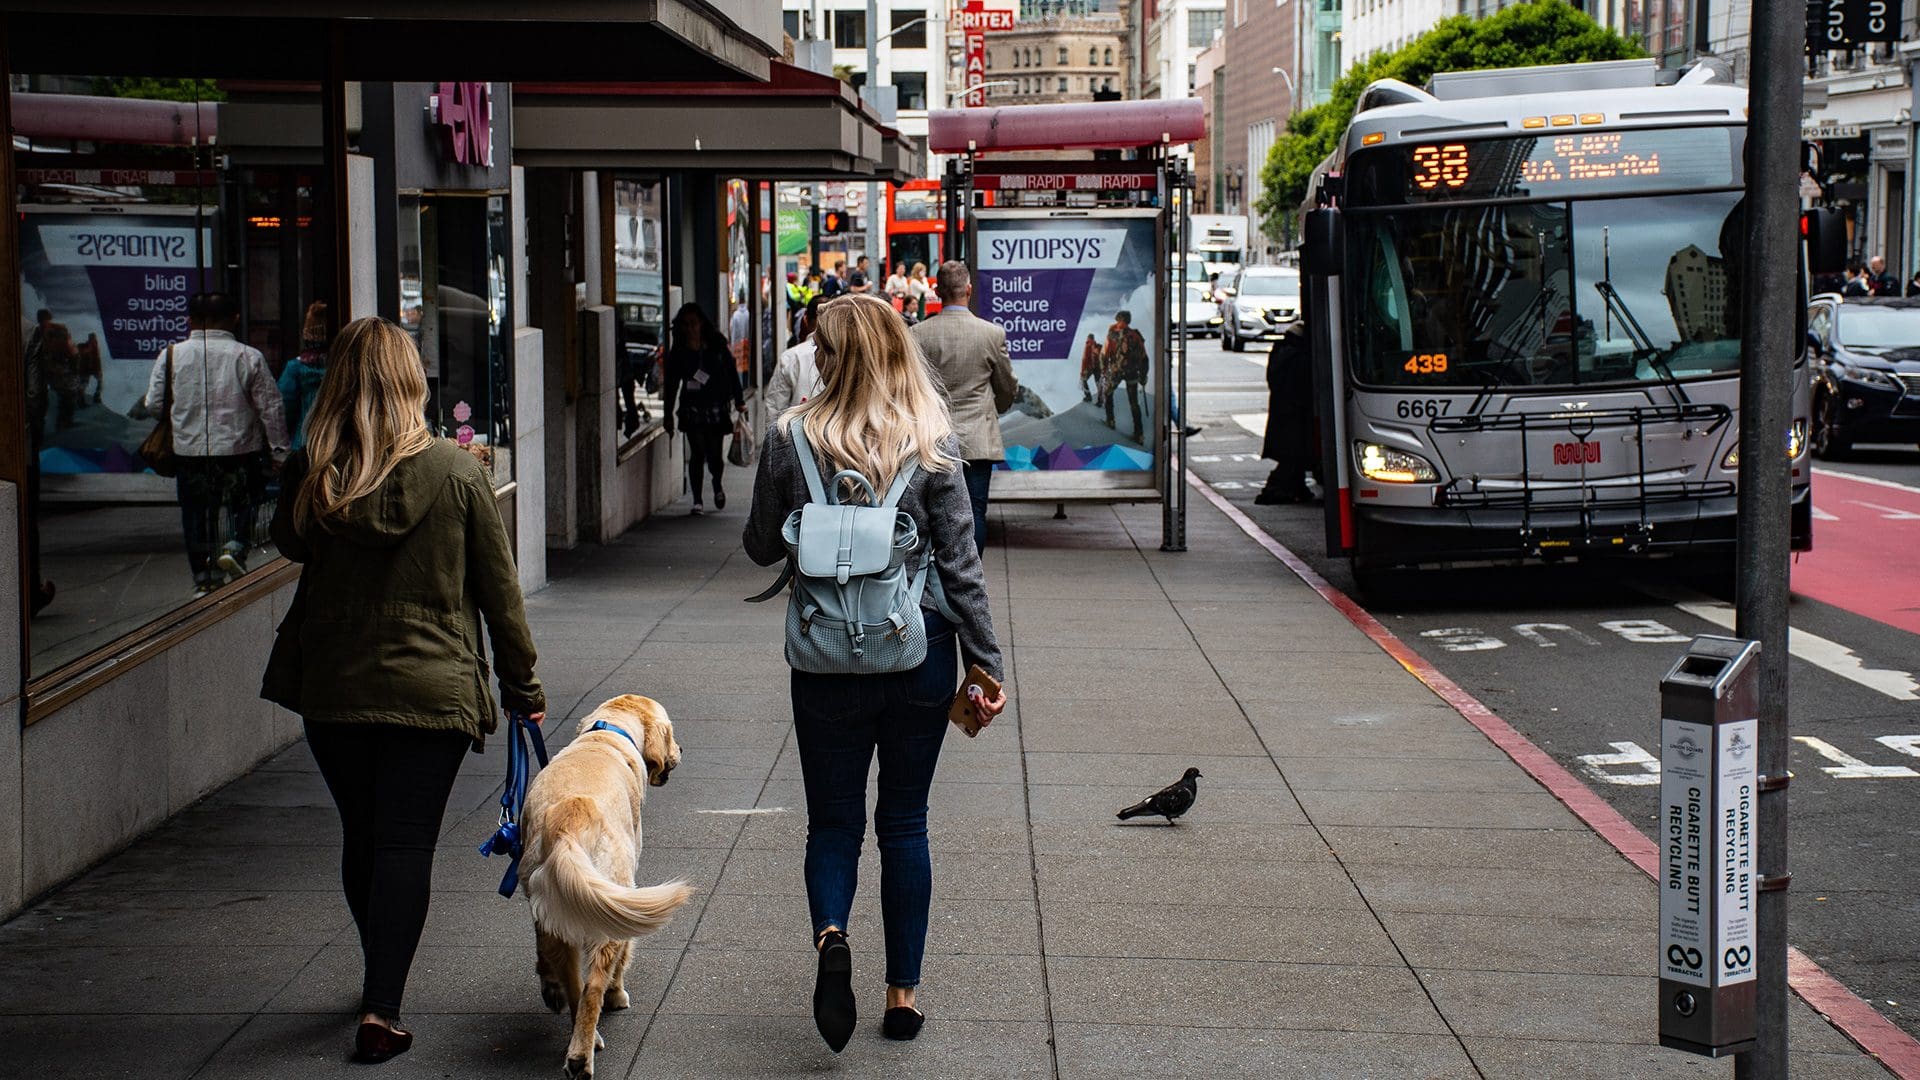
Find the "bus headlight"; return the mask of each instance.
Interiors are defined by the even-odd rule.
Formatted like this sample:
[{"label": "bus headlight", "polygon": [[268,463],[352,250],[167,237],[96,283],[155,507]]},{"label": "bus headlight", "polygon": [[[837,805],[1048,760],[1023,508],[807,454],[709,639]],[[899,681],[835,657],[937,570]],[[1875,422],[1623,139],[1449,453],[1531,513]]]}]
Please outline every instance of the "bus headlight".
[{"label": "bus headlight", "polygon": [[[1809,430],[1809,422],[1803,418],[1794,420],[1787,435],[1787,443],[1786,447],[1789,460],[1797,460],[1806,449]],[[1722,468],[1731,470],[1738,468],[1740,458],[1739,447],[1737,443],[1722,459]]]},{"label": "bus headlight", "polygon": [[1413,483],[1436,482],[1439,474],[1430,463],[1420,455],[1375,443],[1356,442],[1355,452],[1361,474],[1369,480],[1386,483]]}]

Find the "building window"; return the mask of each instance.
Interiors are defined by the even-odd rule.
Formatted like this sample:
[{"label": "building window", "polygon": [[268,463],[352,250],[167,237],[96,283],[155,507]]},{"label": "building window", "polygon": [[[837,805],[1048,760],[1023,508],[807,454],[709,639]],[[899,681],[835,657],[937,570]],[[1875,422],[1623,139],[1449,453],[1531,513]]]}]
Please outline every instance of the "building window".
[{"label": "building window", "polygon": [[990,51],[983,55],[983,61],[985,69],[990,70],[993,68],[993,55]]},{"label": "building window", "polygon": [[783,27],[786,34],[796,40],[800,40],[802,36],[801,31],[801,23],[802,13],[796,10],[788,10],[783,13]]},{"label": "building window", "polygon": [[1211,45],[1216,34],[1223,30],[1224,12],[1219,10],[1203,11],[1189,11],[1187,45],[1192,48],[1205,48]]},{"label": "building window", "polygon": [[895,72],[892,81],[897,91],[899,109],[919,111],[927,109],[927,75],[922,72]]},{"label": "building window", "polygon": [[1023,50],[1016,49],[1011,53],[1012,67],[1017,68],[1023,66],[1022,62],[1023,58]]},{"label": "building window", "polygon": [[1112,66],[1114,62],[1113,48],[1109,47],[1104,50],[1104,64],[1107,66]]},{"label": "building window", "polygon": [[1197,86],[1197,65],[1190,62],[1187,66],[1187,86],[1189,91],[1195,90]]},{"label": "building window", "polygon": [[894,48],[925,48],[927,44],[927,19],[925,13],[908,10],[892,10],[890,24],[892,35],[889,40]]},{"label": "building window", "polygon": [[1097,47],[1089,49],[1089,54],[1088,65],[1093,66],[1097,65],[1099,61],[1098,57],[1099,51]]},{"label": "building window", "polygon": [[1058,48],[1058,64],[1064,66],[1069,63],[1069,49],[1063,46]]},{"label": "building window", "polygon": [[1064,76],[1058,77],[1058,93],[1066,93],[1068,90],[1068,79]]},{"label": "building window", "polygon": [[834,12],[833,27],[833,40],[836,48],[865,48],[867,33],[865,11],[841,11]]}]

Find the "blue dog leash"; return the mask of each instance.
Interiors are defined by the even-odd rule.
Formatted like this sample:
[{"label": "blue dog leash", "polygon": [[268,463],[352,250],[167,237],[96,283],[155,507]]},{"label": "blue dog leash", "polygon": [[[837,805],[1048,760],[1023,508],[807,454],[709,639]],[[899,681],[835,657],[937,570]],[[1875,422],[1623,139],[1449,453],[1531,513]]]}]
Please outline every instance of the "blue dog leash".
[{"label": "blue dog leash", "polygon": [[531,774],[530,751],[543,768],[549,763],[549,755],[541,729],[527,713],[509,712],[507,737],[508,755],[508,776],[501,798],[501,807],[497,831],[477,849],[486,858],[498,853],[508,855],[510,861],[499,889],[501,896],[511,898],[516,892],[524,844],[520,829],[520,819]]}]

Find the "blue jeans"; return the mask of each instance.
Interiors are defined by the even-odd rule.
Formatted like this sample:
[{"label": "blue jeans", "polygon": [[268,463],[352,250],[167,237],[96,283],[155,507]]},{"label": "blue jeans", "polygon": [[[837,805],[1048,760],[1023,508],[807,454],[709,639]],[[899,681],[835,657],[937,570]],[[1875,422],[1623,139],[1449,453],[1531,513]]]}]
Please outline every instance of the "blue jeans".
[{"label": "blue jeans", "polygon": [[946,714],[959,682],[952,627],[938,614],[927,610],[928,657],[918,668],[897,674],[850,676],[792,672],[792,700],[809,817],[804,870],[815,937],[829,925],[846,930],[857,885],[858,862],[866,830],[867,773],[878,750],[878,797],[873,823],[881,856],[881,894],[888,986],[917,987],[929,921],[931,870],[927,828],[928,795],[948,724]]},{"label": "blue jeans", "polygon": [[996,463],[991,461],[966,461],[963,466],[963,474],[970,498],[975,525],[974,532],[977,552],[983,555],[986,541],[986,517],[992,473]]}]

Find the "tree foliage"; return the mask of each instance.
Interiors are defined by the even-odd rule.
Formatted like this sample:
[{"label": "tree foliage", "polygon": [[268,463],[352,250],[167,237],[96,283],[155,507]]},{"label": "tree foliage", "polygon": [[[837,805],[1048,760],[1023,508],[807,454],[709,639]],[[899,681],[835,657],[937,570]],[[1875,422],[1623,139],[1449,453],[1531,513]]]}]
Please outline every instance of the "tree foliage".
[{"label": "tree foliage", "polygon": [[1329,101],[1294,114],[1272,147],[1261,173],[1263,193],[1255,207],[1267,235],[1280,240],[1284,224],[1306,199],[1311,172],[1333,151],[1352,118],[1361,92],[1378,79],[1393,78],[1419,87],[1437,72],[1625,59],[1646,55],[1637,43],[1597,23],[1562,0],[1527,0],[1480,19],[1460,14],[1439,21],[1433,28],[1397,51],[1379,53],[1362,60],[1334,83]]},{"label": "tree foliage", "polygon": [[129,77],[103,78],[95,79],[95,92],[103,96],[150,99],[180,102],[217,102],[226,100],[226,94],[213,79]]}]

